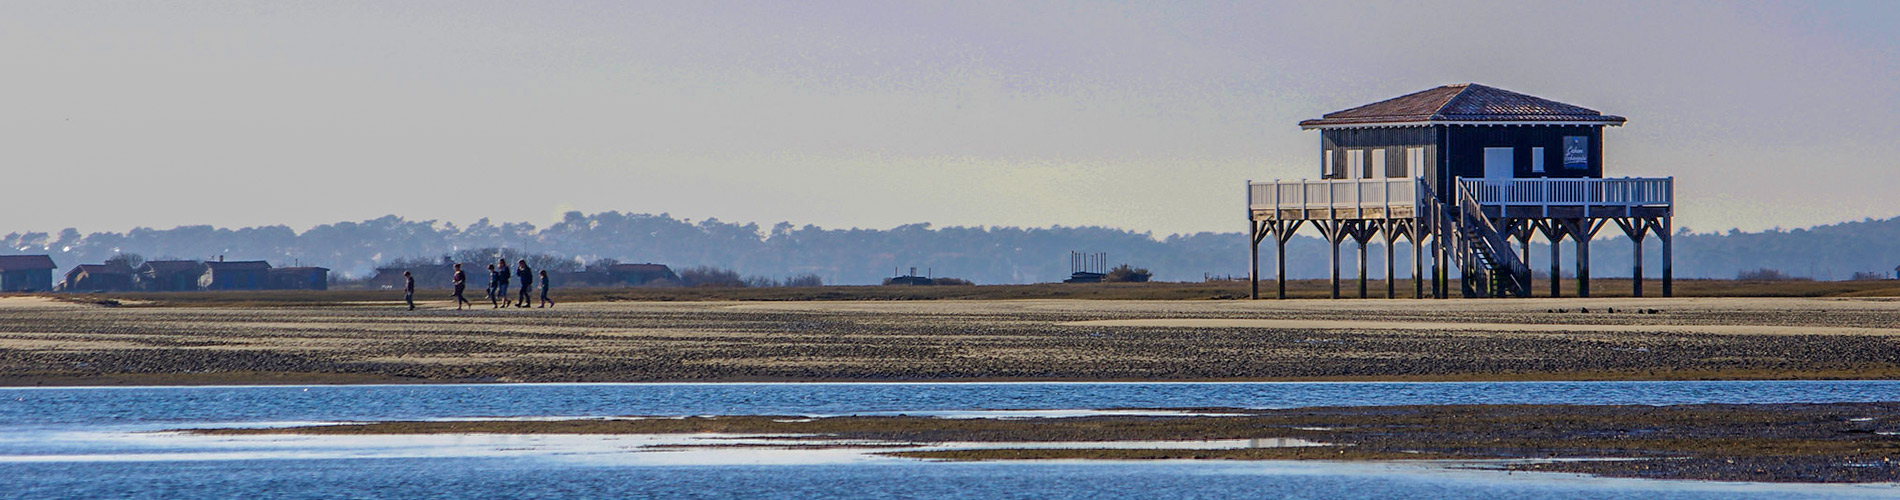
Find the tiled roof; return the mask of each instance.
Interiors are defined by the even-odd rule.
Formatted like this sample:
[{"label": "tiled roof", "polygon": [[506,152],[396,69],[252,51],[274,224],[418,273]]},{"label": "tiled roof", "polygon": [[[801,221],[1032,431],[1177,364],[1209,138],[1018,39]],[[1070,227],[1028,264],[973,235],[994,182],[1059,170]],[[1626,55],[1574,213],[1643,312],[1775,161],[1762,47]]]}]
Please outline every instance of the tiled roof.
[{"label": "tiled roof", "polygon": [[1626,121],[1623,117],[1603,114],[1591,109],[1473,83],[1444,86],[1327,114],[1321,118],[1299,122],[1302,128],[1320,128],[1401,124],[1466,123],[1477,122],[1529,122],[1571,124],[1620,125]]},{"label": "tiled roof", "polygon": [[53,260],[47,255],[8,255],[0,257],[0,271],[36,270],[41,269],[53,269],[57,267]]},{"label": "tiled roof", "polygon": [[151,271],[157,274],[166,274],[182,272],[201,272],[204,268],[204,264],[197,261],[175,260],[158,260],[156,261],[147,261],[139,267],[139,272]]},{"label": "tiled roof", "polygon": [[76,266],[66,274],[69,276],[74,275],[79,272],[83,272],[94,275],[109,274],[130,274],[129,270],[122,267],[100,264],[84,264]]},{"label": "tiled roof", "polygon": [[308,266],[303,266],[301,267],[293,267],[271,268],[271,271],[276,272],[294,273],[299,272],[326,272],[330,269],[320,267]]},{"label": "tiled roof", "polygon": [[268,270],[271,266],[265,261],[213,261],[204,263],[209,268],[214,271],[245,271]]}]

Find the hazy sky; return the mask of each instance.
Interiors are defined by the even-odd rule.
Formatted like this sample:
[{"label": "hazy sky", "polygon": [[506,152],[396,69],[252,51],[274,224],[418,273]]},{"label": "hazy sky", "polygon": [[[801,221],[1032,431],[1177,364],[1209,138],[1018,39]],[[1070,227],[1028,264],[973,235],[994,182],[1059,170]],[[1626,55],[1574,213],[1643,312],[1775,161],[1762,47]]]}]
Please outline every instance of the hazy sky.
[{"label": "hazy sky", "polygon": [[1245,180],[1316,176],[1318,133],[1297,128],[1301,119],[1448,83],[1478,82],[1627,116],[1629,124],[1606,132],[1607,176],[1677,176],[1678,227],[1709,230],[1791,227],[1900,215],[1900,2],[1749,3],[1301,2],[1273,3],[793,2],[76,2],[0,2],[0,160],[9,210],[0,231],[285,224],[294,228],[391,214],[465,224],[483,217],[545,225],[565,210],[669,213],[680,217],[882,228],[916,221],[947,225],[1105,225],[1159,233],[1242,230]]}]

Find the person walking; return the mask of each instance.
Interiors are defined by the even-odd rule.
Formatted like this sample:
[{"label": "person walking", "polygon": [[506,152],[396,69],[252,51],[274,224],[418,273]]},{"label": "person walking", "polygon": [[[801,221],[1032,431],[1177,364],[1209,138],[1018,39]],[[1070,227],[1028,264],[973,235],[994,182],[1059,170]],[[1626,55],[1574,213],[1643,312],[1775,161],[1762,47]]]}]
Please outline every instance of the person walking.
[{"label": "person walking", "polygon": [[504,258],[499,260],[496,267],[497,286],[496,291],[496,297],[497,301],[495,307],[499,308],[501,302],[512,302],[508,295],[509,281],[509,265]]},{"label": "person walking", "polygon": [[531,289],[533,284],[534,278],[533,270],[529,267],[525,259],[518,260],[518,266],[517,277],[521,280],[520,288],[519,299],[515,307],[526,308],[531,306]]},{"label": "person walking", "polygon": [[462,264],[456,263],[453,267],[454,271],[452,279],[453,290],[454,290],[453,296],[457,302],[457,310],[462,310],[464,305],[472,305],[465,299],[464,295],[466,284],[466,275],[462,269]]},{"label": "person walking", "polygon": [[405,279],[405,285],[404,289],[405,295],[405,301],[408,305],[408,309],[412,311],[416,309],[413,299],[415,288],[415,281],[410,271],[404,271],[403,275]]},{"label": "person walking", "polygon": [[545,308],[554,306],[554,302],[549,299],[549,291],[551,284],[546,270],[539,271],[540,285],[540,293],[541,307]]},{"label": "person walking", "polygon": [[491,300],[491,306],[493,306],[497,296],[495,294],[497,281],[495,271],[495,267],[492,263],[487,266],[488,272],[488,281],[486,295],[489,300]]}]

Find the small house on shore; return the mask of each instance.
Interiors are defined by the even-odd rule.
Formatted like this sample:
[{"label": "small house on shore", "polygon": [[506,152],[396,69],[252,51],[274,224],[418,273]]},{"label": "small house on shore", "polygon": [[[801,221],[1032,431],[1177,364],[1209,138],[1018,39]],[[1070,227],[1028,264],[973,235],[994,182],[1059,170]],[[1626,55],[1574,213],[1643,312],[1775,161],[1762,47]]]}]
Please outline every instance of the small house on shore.
[{"label": "small house on shore", "polygon": [[0,292],[21,292],[48,291],[53,288],[52,274],[57,267],[49,255],[9,255],[0,257]]},{"label": "small house on shore", "polygon": [[658,282],[671,281],[676,282],[680,279],[668,266],[660,264],[645,263],[643,264],[617,264],[608,266],[607,273],[610,285],[617,285],[638,286]]},{"label": "small house on shore", "polygon": [[133,271],[125,267],[101,264],[84,264],[75,266],[65,274],[61,289],[68,292],[119,291],[130,290],[133,286]]},{"label": "small house on shore", "polygon": [[269,288],[283,290],[327,290],[329,269],[321,267],[303,266],[298,267],[272,268],[268,270],[269,278]]},{"label": "small house on shore", "polygon": [[133,277],[135,287],[143,291],[194,291],[199,289],[199,283],[206,271],[205,265],[199,261],[176,260],[147,261],[134,270]]},{"label": "small house on shore", "polygon": [[199,288],[205,290],[262,290],[268,288],[270,265],[265,261],[220,261],[204,262],[205,270],[199,281]]}]

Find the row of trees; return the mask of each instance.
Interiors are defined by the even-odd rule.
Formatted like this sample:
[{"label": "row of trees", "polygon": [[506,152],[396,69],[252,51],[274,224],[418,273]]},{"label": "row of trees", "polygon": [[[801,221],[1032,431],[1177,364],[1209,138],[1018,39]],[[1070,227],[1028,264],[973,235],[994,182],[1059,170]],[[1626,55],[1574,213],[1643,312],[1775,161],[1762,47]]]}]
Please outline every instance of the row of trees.
[{"label": "row of trees", "polygon": [[[1125,262],[1139,262],[1154,269],[1153,280],[1196,281],[1207,275],[1246,275],[1246,237],[1238,233],[1154,234],[1099,227],[938,227],[917,223],[888,229],[830,229],[781,223],[769,227],[710,219],[694,221],[668,215],[568,212],[561,221],[543,228],[524,223],[494,223],[486,219],[464,226],[432,220],[414,221],[394,216],[317,226],[300,233],[282,225],[233,229],[196,226],[82,234],[78,231],[11,233],[0,239],[10,253],[50,253],[62,265],[99,261],[123,252],[191,259],[265,259],[278,266],[301,264],[329,267],[342,277],[365,277],[376,267],[402,257],[491,252],[554,256],[537,268],[560,269],[614,260],[665,263],[677,270],[707,265],[746,276],[814,276],[826,283],[879,284],[896,267],[923,266],[980,283],[1056,282],[1068,276],[1066,257],[1071,251],[1104,251]],[[1817,279],[1845,279],[1857,273],[1886,272],[1900,262],[1900,218],[1861,221],[1787,231],[1676,234],[1675,274],[1682,278],[1729,278],[1745,270],[1768,268]],[[1289,241],[1287,261],[1290,278],[1323,278],[1327,270],[1328,245],[1316,237],[1302,236]],[[1627,240],[1605,238],[1592,247],[1594,275],[1601,277],[1627,276],[1631,254]],[[1650,274],[1659,272],[1658,244],[1651,238],[1644,254]],[[1547,269],[1548,251],[1539,243],[1528,257],[1535,269]],[[1371,269],[1383,270],[1383,251],[1375,247]],[[1410,256],[1410,248],[1401,243],[1400,254]],[[1268,273],[1273,259],[1263,255]]]}]

